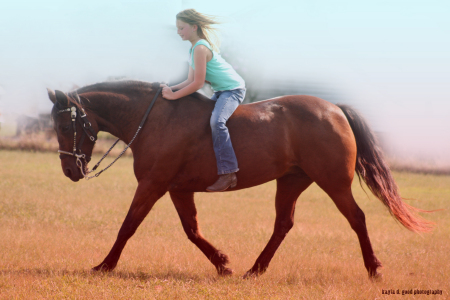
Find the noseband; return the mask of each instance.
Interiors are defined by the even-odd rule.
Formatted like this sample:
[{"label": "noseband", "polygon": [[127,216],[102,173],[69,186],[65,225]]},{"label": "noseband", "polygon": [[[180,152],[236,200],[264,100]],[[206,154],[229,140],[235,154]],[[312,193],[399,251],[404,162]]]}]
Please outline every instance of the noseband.
[{"label": "noseband", "polygon": [[[111,147],[93,168],[92,170],[87,169],[87,164],[91,158],[86,159],[86,155],[80,151],[86,136],[95,143],[97,139],[97,135],[92,127],[90,122],[87,120],[85,110],[83,109],[79,95],[75,92],[69,94],[69,97],[75,100],[80,106],[74,105],[65,109],[57,111],[57,114],[66,112],[70,112],[74,134],[74,143],[72,152],[58,150],[58,153],[69,155],[76,157],[76,165],[80,170],[84,178],[88,180],[94,177],[98,177],[103,172],[113,165],[126,151],[130,146],[143,126],[156,100],[162,89],[160,86],[157,91],[142,120],[135,134],[129,143],[114,161],[105,168],[92,176],[88,176],[91,172],[95,171],[102,161],[110,152],[119,141],[121,139],[117,139]],[[77,148],[76,141],[77,135],[76,126],[76,122],[77,118],[83,129],[83,134]],[[86,167],[86,172],[83,169],[83,160]]]}]

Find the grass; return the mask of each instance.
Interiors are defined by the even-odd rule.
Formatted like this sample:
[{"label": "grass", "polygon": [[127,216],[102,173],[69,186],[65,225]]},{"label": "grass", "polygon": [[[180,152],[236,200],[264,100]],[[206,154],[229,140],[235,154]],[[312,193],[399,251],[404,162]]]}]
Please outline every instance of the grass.
[{"label": "grass", "polygon": [[[115,271],[108,274],[91,273],[90,268],[102,261],[109,251],[127,211],[137,185],[133,174],[131,157],[123,157],[113,167],[96,179],[73,183],[62,174],[57,153],[35,153],[0,150],[0,299],[7,299],[387,299],[406,298],[400,294],[404,290],[442,290],[442,296],[412,295],[413,299],[448,298],[450,290],[450,217],[448,209],[424,215],[438,225],[432,233],[420,235],[409,232],[395,222],[380,202],[371,195],[366,196],[355,180],[353,190],[358,203],[365,213],[374,250],[384,266],[382,270],[384,277],[381,282],[369,282],[357,239],[347,222],[324,192],[314,185],[302,194],[297,204],[294,228],[289,233],[273,259],[267,272],[257,279],[243,280],[242,275],[250,268],[270,237],[273,229],[275,181],[254,188],[230,193],[197,193],[196,200],[200,224],[205,237],[229,255],[235,275],[225,278],[218,277],[214,268],[198,249],[186,238],[175,210],[167,194],[160,200],[127,245]],[[449,208],[450,177],[396,172],[395,177],[403,195],[410,204],[425,209]],[[384,295],[383,290],[398,290],[400,295]]]}]

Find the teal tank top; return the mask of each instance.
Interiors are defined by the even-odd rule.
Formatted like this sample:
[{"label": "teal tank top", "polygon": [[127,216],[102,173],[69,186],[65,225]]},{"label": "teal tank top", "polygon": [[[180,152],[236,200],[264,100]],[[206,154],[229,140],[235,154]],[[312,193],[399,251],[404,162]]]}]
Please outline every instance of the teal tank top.
[{"label": "teal tank top", "polygon": [[245,83],[243,79],[234,69],[230,64],[223,59],[219,53],[215,52],[207,41],[201,38],[190,50],[189,64],[195,71],[194,57],[193,53],[196,46],[200,45],[204,45],[212,52],[213,56],[211,60],[207,62],[206,69],[206,76],[205,80],[210,82],[212,87],[214,91],[220,91],[231,90],[239,88],[245,88]]}]

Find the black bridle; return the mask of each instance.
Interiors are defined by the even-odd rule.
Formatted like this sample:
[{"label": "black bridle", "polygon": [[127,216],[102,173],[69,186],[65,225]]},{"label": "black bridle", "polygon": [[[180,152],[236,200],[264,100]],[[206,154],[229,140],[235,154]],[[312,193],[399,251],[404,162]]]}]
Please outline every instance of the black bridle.
[{"label": "black bridle", "polygon": [[[88,170],[87,164],[91,159],[92,157],[86,158],[86,155],[81,152],[81,148],[87,135],[94,144],[97,140],[97,135],[91,124],[87,119],[86,113],[82,105],[79,95],[75,92],[69,93],[69,97],[73,99],[78,105],[74,104],[73,106],[57,111],[57,114],[66,112],[70,112],[71,114],[72,125],[74,133],[74,142],[72,152],[58,150],[59,155],[70,155],[76,157],[76,163],[86,180],[90,179],[94,177],[98,177],[99,175],[110,167],[124,154],[136,137],[143,126],[157,98],[161,92],[162,88],[159,87],[142,120],[135,134],[130,142],[115,160],[105,168],[92,176],[88,176],[91,172],[95,171],[102,161],[110,152],[119,141],[121,139],[117,139],[111,147],[99,161],[92,170]],[[77,137],[76,124],[77,119],[84,131],[77,147],[76,141]],[[86,173],[83,168],[83,161],[86,168]]]},{"label": "black bridle", "polygon": [[[82,169],[81,159],[85,160],[84,161],[85,165],[90,161],[91,157],[86,160],[86,155],[81,152],[81,148],[87,135],[91,141],[95,143],[97,139],[97,135],[93,128],[91,124],[87,119],[86,113],[82,106],[80,98],[76,92],[69,93],[69,97],[75,100],[78,105],[74,105],[65,109],[57,111],[57,115],[58,114],[66,112],[70,112],[71,116],[72,126],[74,134],[74,140],[72,152],[57,150],[61,157],[62,154],[74,156],[77,158],[77,166]],[[77,133],[77,127],[76,125],[77,119],[80,124],[83,130],[83,132],[78,146],[76,145]]]}]

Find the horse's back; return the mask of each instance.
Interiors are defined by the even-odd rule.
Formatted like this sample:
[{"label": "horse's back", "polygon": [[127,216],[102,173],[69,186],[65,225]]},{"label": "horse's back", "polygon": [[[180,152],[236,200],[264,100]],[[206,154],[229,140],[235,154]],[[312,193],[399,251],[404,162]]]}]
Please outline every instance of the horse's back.
[{"label": "horse's back", "polygon": [[272,141],[283,139],[292,143],[299,142],[302,147],[307,146],[304,144],[312,144],[326,140],[328,142],[337,139],[354,139],[353,134],[346,118],[340,108],[333,104],[322,99],[316,97],[304,95],[295,95],[293,96],[284,96],[249,104],[239,106],[227,124],[231,131],[236,131],[236,135],[241,136],[246,136],[263,132],[265,136]]},{"label": "horse's back", "polygon": [[[324,174],[331,174],[343,168],[348,169],[342,180],[352,180],[356,158],[356,145],[352,131],[345,116],[339,107],[322,99],[311,96],[297,95],[299,96],[283,96],[259,102],[239,106],[227,124],[241,169],[248,167],[260,173],[272,174],[273,179],[278,178],[284,174],[291,172],[304,172],[314,180],[319,180]],[[257,168],[251,167],[260,164]]]}]

